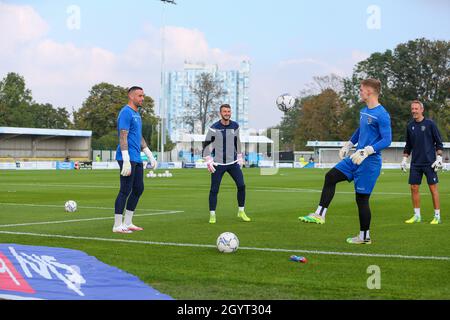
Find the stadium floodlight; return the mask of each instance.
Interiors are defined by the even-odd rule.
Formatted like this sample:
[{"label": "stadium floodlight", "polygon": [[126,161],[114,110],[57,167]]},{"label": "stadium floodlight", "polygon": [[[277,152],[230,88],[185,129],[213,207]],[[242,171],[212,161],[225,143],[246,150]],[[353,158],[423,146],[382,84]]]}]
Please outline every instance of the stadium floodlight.
[{"label": "stadium floodlight", "polygon": [[162,33],[161,40],[162,44],[161,53],[161,87],[160,108],[159,106],[160,111],[159,113],[161,118],[159,136],[160,134],[160,148],[161,156],[158,160],[161,164],[164,160],[164,143],[165,139],[164,128],[164,120],[166,109],[166,99],[164,94],[165,76],[165,4],[172,4],[176,5],[175,0],[159,0],[163,3],[162,16]]}]

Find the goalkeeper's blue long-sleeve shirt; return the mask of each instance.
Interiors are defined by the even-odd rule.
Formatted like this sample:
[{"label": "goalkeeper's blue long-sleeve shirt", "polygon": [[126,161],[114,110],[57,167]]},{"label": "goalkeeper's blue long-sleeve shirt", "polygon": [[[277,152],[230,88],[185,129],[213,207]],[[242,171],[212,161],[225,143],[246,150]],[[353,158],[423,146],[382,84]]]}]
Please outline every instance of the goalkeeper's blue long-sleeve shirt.
[{"label": "goalkeeper's blue long-sleeve shirt", "polygon": [[392,142],[392,135],[391,122],[389,114],[383,106],[380,105],[370,110],[366,105],[360,112],[360,127],[355,132],[351,138],[351,142],[355,145],[357,144],[357,149],[363,149],[367,146],[371,146],[374,148],[376,155],[381,156],[381,151],[386,148],[389,147]]}]

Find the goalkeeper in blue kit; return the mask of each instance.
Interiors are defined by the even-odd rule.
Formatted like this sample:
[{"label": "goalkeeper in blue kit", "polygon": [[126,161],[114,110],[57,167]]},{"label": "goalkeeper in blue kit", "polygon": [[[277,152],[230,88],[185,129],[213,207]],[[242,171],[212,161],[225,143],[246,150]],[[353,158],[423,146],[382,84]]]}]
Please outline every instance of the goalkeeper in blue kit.
[{"label": "goalkeeper in blue kit", "polygon": [[[360,234],[355,237],[348,238],[346,243],[355,244],[371,244],[370,232],[371,212],[369,204],[370,196],[381,172],[382,162],[381,151],[389,146],[392,142],[391,123],[389,114],[383,106],[379,104],[378,100],[381,90],[381,82],[376,79],[368,79],[361,82],[360,91],[360,97],[367,104],[360,112],[360,126],[354,133],[349,141],[345,143],[339,153],[341,161],[326,174],[323,188],[319,205],[316,211],[307,216],[299,217],[300,221],[308,223],[324,224],[327,211],[335,194],[336,184],[343,181],[354,181],[356,201],[358,207],[360,224]],[[350,150],[356,145],[356,153],[348,157]]]},{"label": "goalkeeper in blue kit", "polygon": [[144,99],[144,92],[141,87],[133,86],[128,91],[128,104],[121,109],[117,119],[117,126],[119,141],[116,153],[116,158],[120,168],[120,190],[116,198],[115,205],[115,217],[113,231],[115,233],[129,234],[135,231],[142,231],[143,228],[134,225],[132,219],[139,200],[144,190],[144,180],[143,182],[144,167],[141,158],[141,151],[143,151],[151,163],[153,168],[157,168],[157,162],[142,135],[142,120],[140,112]]}]

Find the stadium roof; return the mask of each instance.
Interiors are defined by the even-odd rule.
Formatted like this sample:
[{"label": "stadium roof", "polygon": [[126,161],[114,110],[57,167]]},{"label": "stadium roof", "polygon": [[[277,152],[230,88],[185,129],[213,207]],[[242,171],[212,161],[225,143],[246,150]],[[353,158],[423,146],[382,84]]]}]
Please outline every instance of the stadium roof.
[{"label": "stadium roof", "polygon": [[[260,143],[273,144],[273,140],[269,139],[268,137],[259,135],[259,136],[246,135],[242,135],[240,136],[242,144],[243,143]],[[180,136],[182,137],[177,141],[180,142],[201,142],[205,141],[206,137],[206,135],[193,134],[185,134]]]},{"label": "stadium roof", "polygon": [[82,130],[75,130],[53,129],[44,129],[30,128],[8,127],[0,127],[0,134],[26,135],[50,136],[74,137],[92,137],[92,131]]},{"label": "stadium roof", "polygon": [[[343,146],[345,142],[339,141],[308,141],[306,146],[309,147],[320,147],[324,148],[327,147],[341,147]],[[404,148],[406,143],[404,142],[392,142],[390,146],[390,148]],[[449,149],[450,147],[450,142],[444,142],[443,144],[445,149]]]}]

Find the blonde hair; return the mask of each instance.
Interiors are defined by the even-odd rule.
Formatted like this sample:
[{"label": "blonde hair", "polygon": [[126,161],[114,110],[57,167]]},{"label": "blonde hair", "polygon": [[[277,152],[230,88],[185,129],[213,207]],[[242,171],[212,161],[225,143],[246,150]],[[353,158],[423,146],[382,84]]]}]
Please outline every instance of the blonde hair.
[{"label": "blonde hair", "polygon": [[413,100],[411,103],[411,105],[415,104],[419,104],[422,108],[423,110],[424,108],[424,107],[423,103],[419,100]]}]

